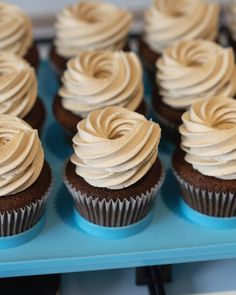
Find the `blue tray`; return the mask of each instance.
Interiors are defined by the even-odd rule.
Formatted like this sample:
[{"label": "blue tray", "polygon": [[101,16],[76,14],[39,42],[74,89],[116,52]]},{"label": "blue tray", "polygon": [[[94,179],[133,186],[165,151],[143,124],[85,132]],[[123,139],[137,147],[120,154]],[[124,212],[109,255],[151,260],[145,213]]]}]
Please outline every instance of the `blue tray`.
[{"label": "blue tray", "polygon": [[45,217],[45,224],[39,235],[25,244],[6,249],[0,249],[0,277],[27,275],[71,272],[143,266],[147,265],[180,263],[184,262],[230,258],[236,257],[236,229],[219,230],[201,226],[186,219],[179,208],[178,189],[174,178],[170,170],[170,156],[173,150],[172,146],[162,141],[160,149],[160,157],[167,170],[167,178],[160,195],[155,203],[152,221],[147,228],[135,235],[117,240],[100,238],[82,231],[78,227],[74,218],[72,200],[62,182],[63,161],[71,154],[71,150],[62,130],[53,117],[51,111],[51,103],[57,87],[55,78],[47,62],[42,62],[39,74],[40,95],[47,106],[48,112],[48,118],[44,129],[43,140],[47,158],[53,169],[55,182],[53,193],[49,200]]}]

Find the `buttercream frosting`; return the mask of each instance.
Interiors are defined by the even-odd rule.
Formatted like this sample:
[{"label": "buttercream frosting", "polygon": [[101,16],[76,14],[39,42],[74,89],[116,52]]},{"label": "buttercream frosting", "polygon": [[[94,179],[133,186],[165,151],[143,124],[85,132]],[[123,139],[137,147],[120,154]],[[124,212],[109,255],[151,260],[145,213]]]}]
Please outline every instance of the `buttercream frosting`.
[{"label": "buttercream frosting", "polygon": [[126,10],[117,7],[111,4],[102,2],[83,1],[83,2],[68,6],[58,15],[56,25],[56,37],[55,44],[57,53],[66,58],[70,58],[76,56],[79,52],[87,50],[111,50],[111,51],[124,49],[123,48],[126,42],[127,36],[132,23],[132,14]]},{"label": "buttercream frosting", "polygon": [[44,161],[44,153],[39,139],[37,130],[33,130],[28,124],[19,118],[9,115],[0,115],[0,196],[5,196],[17,193],[23,191],[32,185],[37,179],[41,172]]},{"label": "buttercream frosting", "polygon": [[138,58],[135,53],[101,51],[96,51],[92,52],[86,51],[88,52],[83,52],[77,57],[70,60],[67,64],[67,69],[63,76],[63,86],[59,89],[59,94],[62,98],[62,104],[64,108],[84,118],[87,116],[90,111],[108,106],[115,105],[125,107],[131,110],[136,110],[143,98],[142,68]]},{"label": "buttercream frosting", "polygon": [[0,29],[1,27],[0,34],[0,51],[4,51],[14,53],[20,56],[25,56],[29,48],[32,44],[33,40],[32,31],[32,24],[30,19],[21,9],[14,5],[8,3],[0,2]]},{"label": "buttercream frosting", "polygon": [[161,131],[159,125],[151,121],[148,121],[144,116],[121,107],[108,107],[101,110],[97,110],[90,113],[87,118],[79,122],[77,126],[78,131],[73,140],[74,153],[71,158],[72,163],[74,163],[77,175],[81,176],[86,182],[95,187],[103,187],[111,189],[121,189],[130,186],[135,183],[147,173],[154,163],[157,157],[158,147]]},{"label": "buttercream frosting", "polygon": [[182,109],[187,109],[194,102],[199,99],[214,96],[226,96],[233,97],[236,93],[236,70],[234,54],[232,48],[224,48],[211,41],[197,40],[191,41],[180,41],[165,49],[162,56],[156,63],[157,71],[156,79],[160,93],[164,102],[173,108]]},{"label": "buttercream frosting", "polygon": [[206,99],[203,99],[193,104],[189,111],[185,112],[182,117],[183,123],[179,129],[182,136],[181,148],[186,152],[185,160],[192,165],[194,169],[195,169],[204,175],[229,180],[236,179],[236,100],[226,97],[219,96]]},{"label": "buttercream frosting", "polygon": [[154,52],[161,53],[164,48],[168,47],[173,43],[181,39],[190,40],[202,39],[211,40],[216,40],[218,33],[219,9],[219,4],[207,3],[203,0],[156,0],[150,8],[145,12],[144,21],[145,19],[144,34],[144,39]]},{"label": "buttercream frosting", "polygon": [[9,114],[17,116],[23,118],[28,114],[34,105],[37,97],[37,81],[34,69],[23,59],[19,57],[14,54],[2,52],[0,55],[0,114]]}]

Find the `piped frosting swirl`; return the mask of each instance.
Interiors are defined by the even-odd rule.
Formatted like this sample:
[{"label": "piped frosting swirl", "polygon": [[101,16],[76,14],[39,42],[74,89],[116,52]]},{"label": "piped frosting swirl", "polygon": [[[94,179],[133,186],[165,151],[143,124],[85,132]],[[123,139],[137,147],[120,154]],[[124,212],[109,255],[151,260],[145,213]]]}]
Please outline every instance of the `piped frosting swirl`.
[{"label": "piped frosting swirl", "polygon": [[185,112],[182,117],[183,123],[179,129],[182,136],[182,142],[181,147],[186,153],[185,160],[192,165],[194,169],[195,169],[204,175],[229,180],[236,179],[236,100],[229,98],[219,96],[201,100],[193,104],[189,111]]},{"label": "piped frosting swirl", "polygon": [[23,191],[29,187],[36,181],[40,174],[44,163],[44,153],[39,139],[37,130],[33,130],[29,125],[22,120],[14,116],[8,115],[0,115],[0,197],[18,193],[19,192]]},{"label": "piped frosting swirl", "polygon": [[85,1],[66,7],[58,16],[56,24],[56,39],[55,44],[57,53],[65,58],[69,58],[73,57],[82,51],[91,50],[109,50],[114,51],[123,49],[126,42],[127,36],[132,23],[132,15],[127,10],[121,9],[111,4],[102,2],[91,2],[93,1],[86,2]]},{"label": "piped frosting swirl", "polygon": [[236,93],[236,68],[234,54],[232,48],[224,48],[213,42],[201,40],[197,40],[193,41],[180,41],[165,49],[162,56],[156,63],[157,69],[157,82],[160,93],[164,102],[173,108],[182,109],[187,109],[195,101],[205,97],[216,96],[226,96],[233,97]]},{"label": "piped frosting swirl", "polygon": [[67,64],[67,70],[62,77],[63,85],[59,91],[59,94],[62,98],[62,106],[66,109],[81,117],[85,118],[90,111],[108,106],[118,106],[125,107],[131,110],[136,110],[143,98],[144,90],[142,80],[142,68],[138,58],[135,53],[115,52],[104,51],[83,52],[77,57],[70,60]]},{"label": "piped frosting swirl", "polygon": [[10,53],[5,53],[3,51],[0,55],[0,114],[9,114],[17,116],[23,118],[28,114],[34,105],[37,97],[37,81],[34,69],[23,59],[15,55]]},{"label": "piped frosting swirl", "polygon": [[84,179],[89,184],[96,187],[103,187],[111,189],[121,189],[130,186],[135,183],[147,173],[154,163],[157,157],[158,146],[160,139],[160,135],[161,131],[159,125],[151,121],[149,121],[143,116],[139,114],[120,107],[109,107],[102,110],[97,110],[90,113],[87,118],[79,122],[77,126],[78,132],[73,139],[74,154],[71,158],[72,163],[76,165],[76,173]]},{"label": "piped frosting swirl", "polygon": [[179,40],[197,40],[195,39],[216,40],[218,33],[219,9],[219,5],[205,2],[204,0],[155,0],[152,6],[147,10],[145,14],[144,39],[153,51],[161,53],[164,48],[168,47],[173,43]]},{"label": "piped frosting swirl", "polygon": [[11,52],[22,57],[25,56],[33,41],[32,30],[32,24],[30,19],[21,9],[14,5],[8,3],[0,2],[0,29],[1,27],[0,34],[0,51]]}]

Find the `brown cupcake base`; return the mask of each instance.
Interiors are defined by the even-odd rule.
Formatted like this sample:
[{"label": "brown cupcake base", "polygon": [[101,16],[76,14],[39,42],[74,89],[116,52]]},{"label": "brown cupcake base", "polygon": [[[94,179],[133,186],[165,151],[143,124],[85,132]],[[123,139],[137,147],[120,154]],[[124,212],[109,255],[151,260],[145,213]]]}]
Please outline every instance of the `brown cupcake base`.
[{"label": "brown cupcake base", "polygon": [[[49,53],[49,58],[55,71],[57,75],[61,76],[66,69],[66,66],[69,59],[64,57],[57,54],[56,49],[54,45],[52,45],[52,46]],[[129,51],[130,49],[129,42],[127,42],[124,48],[124,51]]]},{"label": "brown cupcake base", "polygon": [[34,226],[40,219],[44,211],[45,204],[50,192],[52,178],[50,169],[47,163],[45,161],[43,168],[39,177],[30,187],[23,191],[15,194],[0,197],[0,237],[9,236],[18,234],[27,230]]},{"label": "brown cupcake base", "polygon": [[143,39],[141,36],[138,41],[139,53],[140,56],[144,66],[147,72],[149,78],[152,83],[155,84],[156,76],[156,67],[155,65],[157,60],[160,58],[161,54],[154,52]]},{"label": "brown cupcake base", "polygon": [[37,98],[36,102],[34,106],[31,111],[27,114],[27,116],[23,118],[33,129],[37,129],[39,131],[39,135],[42,131],[42,129],[46,114],[45,108],[40,98]]},{"label": "brown cupcake base", "polygon": [[174,109],[167,105],[163,102],[161,96],[159,95],[157,87],[156,86],[153,92],[152,101],[153,108],[158,121],[162,129],[162,133],[165,138],[171,142],[177,145],[180,141],[180,136],[178,128],[182,123],[181,117],[185,111],[186,110],[178,110]]},{"label": "brown cupcake base", "polygon": [[45,160],[43,167],[43,168],[38,178],[30,187],[23,191],[16,194],[14,194],[6,196],[1,196],[0,199],[0,214],[7,212],[5,211],[9,212],[23,208],[32,203],[40,199],[45,193],[48,189],[51,183],[52,179],[50,168],[47,162]]},{"label": "brown cupcake base", "polygon": [[93,223],[100,225],[113,227],[130,225],[140,220],[146,216],[149,211],[156,193],[159,189],[164,179],[163,171],[159,160],[157,159],[153,166],[143,178],[131,186],[120,190],[113,190],[105,188],[99,188],[91,186],[82,178],[75,173],[75,166],[70,162],[66,163],[65,174],[65,183],[73,198],[75,206],[81,216]]},{"label": "brown cupcake base", "polygon": [[[78,122],[82,120],[83,118],[75,114],[70,111],[65,109],[62,105],[62,98],[58,95],[56,95],[54,99],[53,106],[53,108],[54,114],[57,120],[68,133],[72,136],[76,134],[77,130],[77,126]],[[143,99],[141,103],[138,107],[136,111],[137,112],[146,116],[147,112],[147,108],[144,100]]]},{"label": "brown cupcake base", "polygon": [[224,180],[213,177],[206,176],[202,174],[193,168],[191,164],[187,163],[184,158],[186,153],[179,149],[174,152],[172,161],[174,173],[180,185],[182,196],[185,202],[192,208],[202,213],[210,216],[219,217],[231,217],[236,216],[236,180]]},{"label": "brown cupcake base", "polygon": [[26,59],[32,67],[34,67],[36,71],[38,68],[40,59],[39,58],[39,54],[37,46],[35,42],[34,42],[24,57],[24,59]]}]

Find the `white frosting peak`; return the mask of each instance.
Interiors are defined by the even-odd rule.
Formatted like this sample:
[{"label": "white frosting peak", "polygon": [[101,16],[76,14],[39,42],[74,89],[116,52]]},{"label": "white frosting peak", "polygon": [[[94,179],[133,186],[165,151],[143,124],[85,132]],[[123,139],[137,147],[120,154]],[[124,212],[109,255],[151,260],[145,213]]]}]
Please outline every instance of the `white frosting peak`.
[{"label": "white frosting peak", "polygon": [[148,45],[156,52],[161,53],[164,48],[168,47],[173,43],[179,40],[194,40],[199,39],[216,40],[218,33],[219,5],[205,2],[204,0],[156,0],[150,8],[145,12],[145,26],[144,31],[145,35],[144,37]]},{"label": "white frosting peak", "polygon": [[14,53],[22,57],[25,56],[29,48],[32,44],[33,39],[32,34],[32,24],[30,18],[19,8],[15,5],[3,2],[0,2],[0,51],[2,51]]},{"label": "white frosting peak", "polygon": [[69,58],[73,57],[82,51],[89,50],[120,50],[124,47],[130,27],[132,23],[132,16],[128,11],[119,8],[109,3],[101,2],[83,1],[81,2],[67,7],[58,15],[56,26],[56,40],[55,42],[57,53],[65,58]]},{"label": "white frosting peak", "polygon": [[115,105],[125,107],[131,110],[136,110],[143,98],[142,68],[138,58],[135,53],[100,51],[88,52],[83,52],[77,57],[70,60],[67,64],[67,69],[62,77],[63,85],[59,91],[59,95],[63,98],[62,101],[63,107],[84,118],[87,116],[90,111],[108,106]]},{"label": "white frosting peak", "polygon": [[96,187],[103,187],[113,189],[121,189],[132,185],[144,176],[153,165],[157,157],[157,153],[161,130],[158,124],[148,120],[143,116],[139,114],[120,107],[108,107],[102,110],[97,110],[90,113],[87,118],[79,122],[77,126],[78,132],[73,139],[74,147],[74,153],[71,160],[76,166],[76,173],[83,178],[89,184]]},{"label": "white frosting peak", "polygon": [[38,135],[37,131],[32,129],[29,125],[22,120],[14,116],[8,115],[0,115],[0,197],[18,193],[30,187],[37,179],[41,172],[44,161],[44,154]]},{"label": "white frosting peak", "polygon": [[236,100],[222,96],[218,96],[198,101],[192,105],[189,111],[185,112],[182,118],[183,122],[179,129],[182,136],[182,142],[181,147],[186,153],[185,159],[188,163],[192,164],[193,168],[197,170],[204,175],[216,177],[222,179],[236,179]]},{"label": "white frosting peak", "polygon": [[213,96],[226,96],[233,97],[236,93],[236,70],[234,54],[232,48],[224,48],[213,42],[201,40],[189,41],[180,41],[165,49],[162,56],[156,63],[157,69],[157,82],[159,90],[164,102],[173,108],[182,109],[186,109],[191,106],[192,103],[202,98]]},{"label": "white frosting peak", "polygon": [[15,55],[10,53],[5,53],[3,51],[0,55],[0,114],[9,114],[17,116],[23,118],[28,114],[34,105],[37,97],[37,81],[34,69],[23,59]]}]

